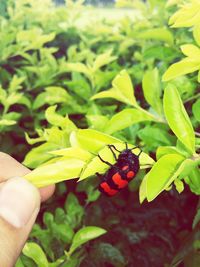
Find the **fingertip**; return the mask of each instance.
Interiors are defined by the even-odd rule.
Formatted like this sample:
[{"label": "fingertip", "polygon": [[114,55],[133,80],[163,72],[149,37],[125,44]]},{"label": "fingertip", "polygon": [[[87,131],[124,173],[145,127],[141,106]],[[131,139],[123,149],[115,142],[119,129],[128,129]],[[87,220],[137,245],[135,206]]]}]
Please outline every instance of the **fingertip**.
[{"label": "fingertip", "polygon": [[41,198],[42,203],[43,202],[50,198],[53,194],[55,190],[55,184],[51,185],[50,185],[46,187],[40,188],[39,190]]}]

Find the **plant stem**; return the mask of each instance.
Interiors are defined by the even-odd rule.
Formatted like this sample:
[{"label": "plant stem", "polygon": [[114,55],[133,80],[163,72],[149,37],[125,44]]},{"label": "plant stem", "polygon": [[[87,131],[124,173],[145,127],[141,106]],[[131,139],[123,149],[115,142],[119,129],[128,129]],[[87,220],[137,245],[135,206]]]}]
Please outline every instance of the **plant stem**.
[{"label": "plant stem", "polygon": [[196,99],[196,98],[200,97],[200,93],[197,93],[197,94],[191,97],[184,101],[184,104],[191,101]]},{"label": "plant stem", "polygon": [[157,117],[146,110],[142,108],[138,105],[139,106],[133,106],[136,108],[144,113],[145,113],[149,116],[151,116],[153,120],[161,123],[166,123],[166,120],[164,118],[158,117]]}]

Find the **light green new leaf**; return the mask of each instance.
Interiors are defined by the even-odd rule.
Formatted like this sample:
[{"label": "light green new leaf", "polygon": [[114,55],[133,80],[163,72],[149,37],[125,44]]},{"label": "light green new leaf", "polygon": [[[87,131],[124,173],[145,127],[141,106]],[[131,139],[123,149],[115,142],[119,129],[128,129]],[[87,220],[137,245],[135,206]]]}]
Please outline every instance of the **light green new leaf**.
[{"label": "light green new leaf", "polygon": [[65,159],[59,159],[55,162],[51,163],[45,163],[45,165],[39,167],[34,170],[26,175],[24,177],[34,184],[35,186],[39,187],[43,187],[56,183],[66,180],[74,179],[78,177],[79,177],[81,171],[85,163],[84,161],[76,159],[69,159],[63,158]]},{"label": "light green new leaf", "polygon": [[184,158],[183,156],[176,154],[168,154],[159,159],[154,165],[150,171],[145,179],[146,183],[146,196],[148,201],[152,201],[153,200],[164,190],[169,187],[170,184],[176,179],[179,174],[177,173],[176,175],[176,172],[181,163],[183,162]]},{"label": "light green new leaf", "polygon": [[175,28],[182,27],[190,27],[196,25],[198,25],[200,22],[200,2],[197,0],[194,0],[190,1],[186,1],[185,4],[181,5],[181,8],[175,13],[171,17],[169,21],[169,24],[173,26],[170,27],[177,27]]},{"label": "light green new leaf", "polygon": [[137,103],[134,94],[134,88],[130,77],[126,70],[122,70],[114,79],[112,83],[113,88],[109,89],[111,90],[101,92],[95,95],[91,98],[92,100],[102,98],[113,98],[118,100],[129,105],[136,106],[137,106]]},{"label": "light green new leaf", "polygon": [[45,89],[46,92],[44,92],[38,95],[33,103],[33,109],[37,109],[44,105],[44,104],[53,105],[59,103],[64,103],[70,100],[71,97],[70,96],[66,90],[67,89],[65,89],[61,87],[54,86],[45,88]]},{"label": "light green new leaf", "polygon": [[172,146],[162,146],[158,147],[158,148],[156,152],[156,158],[157,160],[164,156],[164,155],[169,154],[177,154],[181,155],[181,153],[176,147]]},{"label": "light green new leaf", "polygon": [[32,259],[36,264],[39,267],[49,267],[49,265],[46,256],[41,247],[37,244],[32,242],[27,242],[29,243],[26,243],[23,249],[23,254],[28,257]]},{"label": "light green new leaf", "polygon": [[10,126],[16,124],[16,121],[13,120],[3,119],[1,120],[0,121],[0,126]]},{"label": "light green new leaf", "polygon": [[182,44],[181,49],[184,55],[191,58],[191,60],[200,61],[200,49],[196,46],[192,44],[185,44],[187,45],[183,45]]},{"label": "light green new leaf", "polygon": [[70,137],[70,141],[72,146],[78,146],[88,151],[95,153],[105,146],[105,145],[118,142],[120,143],[122,141],[118,139],[106,134],[99,132],[95,130],[89,129],[85,129],[83,130],[79,130],[77,131],[72,133]]},{"label": "light green new leaf", "polygon": [[53,106],[52,106],[46,109],[45,114],[45,118],[46,116],[47,121],[53,125],[62,127],[63,129],[66,128],[73,130],[77,129],[76,128],[75,124],[66,116],[67,117],[64,117],[56,112],[57,105]]},{"label": "light green new leaf", "polygon": [[69,147],[71,148],[67,148],[53,151],[49,152],[54,155],[61,156],[66,157],[64,158],[68,158],[79,159],[85,161],[90,160],[92,156],[92,154],[85,150],[79,147]]},{"label": "light green new leaf", "polygon": [[79,72],[85,74],[86,76],[90,76],[90,72],[89,68],[84,64],[79,62],[77,63],[67,63],[66,66],[66,71],[75,72]]},{"label": "light green new leaf", "polygon": [[95,71],[108,64],[118,58],[115,56],[111,56],[112,50],[110,50],[106,52],[97,56],[94,62],[93,67],[93,71]]},{"label": "light green new leaf", "polygon": [[109,134],[119,131],[128,127],[134,124],[145,121],[155,121],[154,116],[149,113],[149,114],[144,111],[132,108],[133,109],[125,109],[114,115],[107,123],[104,129],[105,132]]},{"label": "light green new leaf", "polygon": [[200,60],[196,60],[189,58],[185,58],[179,62],[172,64],[167,70],[164,74],[162,78],[162,81],[166,82],[179,76],[184,75],[190,73],[191,73],[200,69]]},{"label": "light green new leaf", "polygon": [[184,190],[184,184],[181,180],[177,179],[174,180],[174,184],[176,188],[176,190],[177,190],[179,194]]},{"label": "light green new leaf", "polygon": [[169,45],[173,45],[174,41],[173,35],[170,31],[165,28],[153,28],[155,29],[150,29],[143,32],[137,34],[137,38],[144,39],[151,39],[156,40],[163,41],[169,44]]},{"label": "light green new leaf", "polygon": [[144,74],[142,82],[142,86],[144,94],[144,96],[146,100],[158,114],[162,114],[162,110],[161,93],[161,86],[159,77],[159,73],[157,68],[154,69],[149,71],[148,71]]},{"label": "light green new leaf", "polygon": [[106,233],[106,230],[103,229],[99,227],[91,226],[87,226],[85,227],[80,229],[74,236],[73,241],[72,239],[72,244],[69,250],[68,254],[70,254],[70,255],[78,248],[82,245],[89,241],[98,237]]},{"label": "light green new leaf", "polygon": [[[82,172],[80,176],[80,177],[79,181],[83,180],[90,176],[94,175],[98,172],[99,173],[105,173],[105,172],[109,167],[109,166],[101,161],[98,157],[99,156],[95,156],[89,161],[88,161],[86,166]],[[115,163],[115,160],[112,153],[108,147],[106,146],[103,147],[98,153],[103,159],[113,164]],[[154,160],[146,154],[147,153],[142,152],[139,158],[141,169],[144,168],[149,167],[149,166],[154,164]],[[115,143],[111,142],[110,144],[113,144],[119,151],[123,151],[125,148],[125,144],[123,143]],[[140,150],[141,149],[137,148],[133,150],[136,155],[139,154]],[[129,148],[133,148],[135,146],[130,144],[128,146]],[[116,152],[116,156],[117,155],[120,153]]]},{"label": "light green new leaf", "polygon": [[195,136],[193,128],[191,122],[182,102],[178,91],[174,85],[170,84],[165,88],[163,102],[165,115],[167,120],[170,127],[177,137],[188,149],[192,153],[196,152],[195,151]]},{"label": "light green new leaf", "polygon": [[196,42],[200,47],[200,25],[196,25],[193,29],[193,35]]},{"label": "light green new leaf", "polygon": [[141,205],[143,202],[147,197],[147,191],[146,186],[147,182],[146,184],[148,178],[148,174],[146,174],[146,175],[143,179],[140,185],[139,190],[139,201]]}]

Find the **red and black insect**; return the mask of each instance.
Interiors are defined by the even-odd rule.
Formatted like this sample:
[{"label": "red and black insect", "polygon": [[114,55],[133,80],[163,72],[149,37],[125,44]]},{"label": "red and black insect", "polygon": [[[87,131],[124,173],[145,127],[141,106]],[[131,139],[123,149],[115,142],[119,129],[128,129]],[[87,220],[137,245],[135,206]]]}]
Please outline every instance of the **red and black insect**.
[{"label": "red and black insect", "polygon": [[[139,157],[142,151],[137,155],[131,151],[138,147],[134,147],[130,149],[129,149],[127,144],[126,142],[126,147],[123,151],[119,151],[114,145],[108,145],[108,146],[112,153],[116,161],[116,163],[112,165],[112,164],[107,161],[105,161],[99,154],[98,156],[101,161],[110,166],[110,167],[104,175],[97,174],[100,179],[101,177],[101,181],[98,188],[101,192],[108,196],[113,196],[115,195],[121,190],[128,185],[129,182],[135,177],[139,170],[140,165],[139,164]],[[116,151],[120,153],[118,157],[118,159],[116,155],[115,152]]]}]

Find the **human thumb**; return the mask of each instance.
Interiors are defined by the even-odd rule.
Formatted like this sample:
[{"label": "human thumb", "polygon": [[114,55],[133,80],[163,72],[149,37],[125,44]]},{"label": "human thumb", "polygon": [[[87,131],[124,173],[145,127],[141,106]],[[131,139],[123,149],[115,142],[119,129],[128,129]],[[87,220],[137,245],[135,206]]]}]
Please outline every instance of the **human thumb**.
[{"label": "human thumb", "polygon": [[38,190],[30,183],[26,180],[22,178],[11,178],[5,182],[0,185],[0,267],[13,267],[16,261],[19,256],[22,249],[31,230],[36,218],[39,211],[40,203],[40,195]]}]

